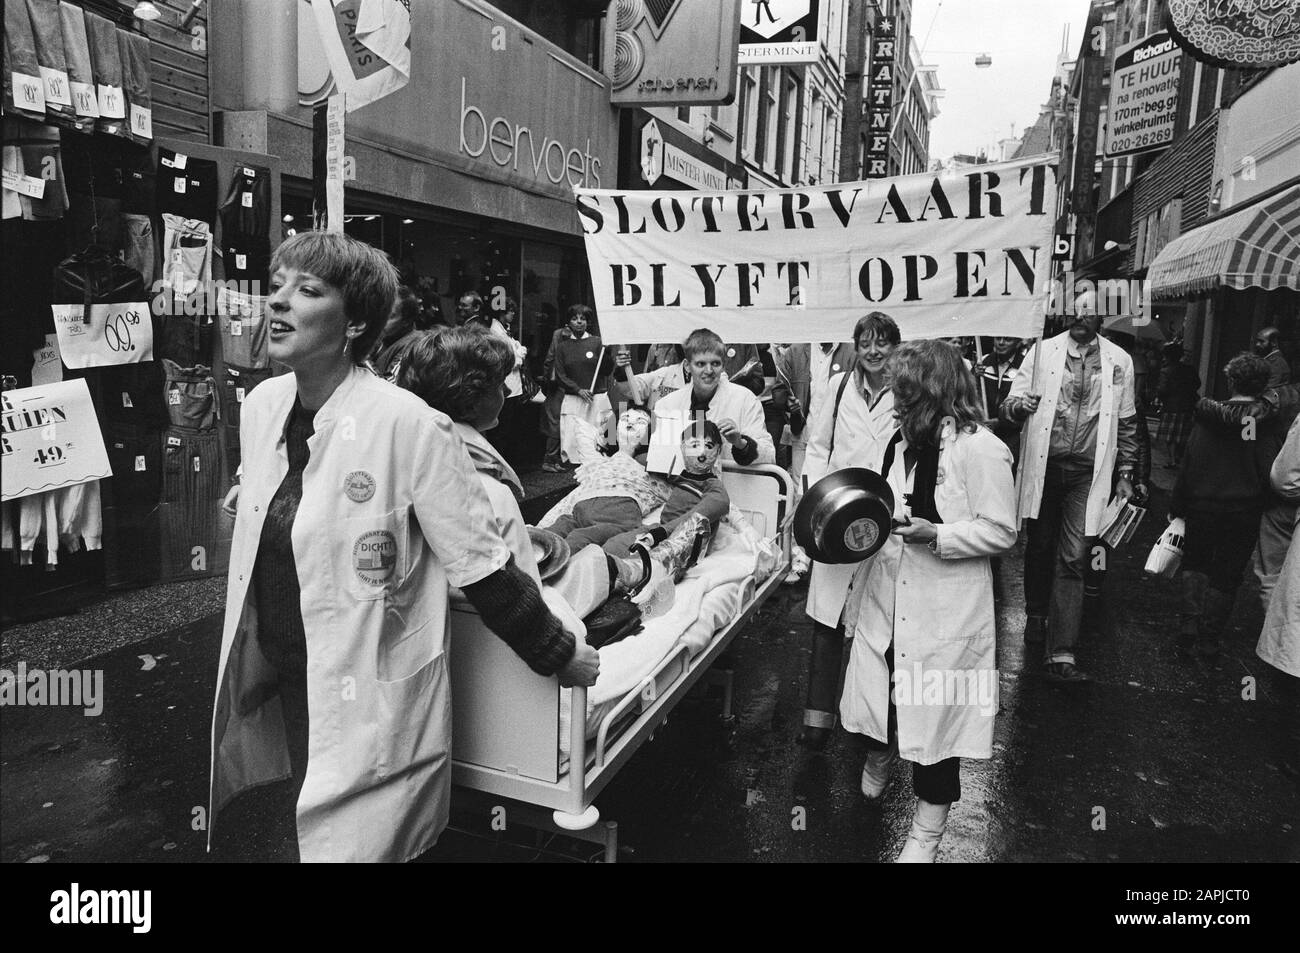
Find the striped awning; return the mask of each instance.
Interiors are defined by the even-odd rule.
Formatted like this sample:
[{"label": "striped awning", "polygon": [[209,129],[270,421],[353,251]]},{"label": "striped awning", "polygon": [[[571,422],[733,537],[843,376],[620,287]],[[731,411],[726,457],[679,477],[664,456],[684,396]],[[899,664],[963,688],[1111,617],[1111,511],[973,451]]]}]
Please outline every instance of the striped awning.
[{"label": "striped awning", "polygon": [[1160,251],[1150,266],[1147,277],[1153,297],[1161,299],[1180,298],[1186,295],[1211,291],[1218,288],[1241,289],[1255,287],[1271,290],[1281,288],[1300,290],[1300,185],[1296,185],[1256,204],[1199,227],[1173,240]]}]

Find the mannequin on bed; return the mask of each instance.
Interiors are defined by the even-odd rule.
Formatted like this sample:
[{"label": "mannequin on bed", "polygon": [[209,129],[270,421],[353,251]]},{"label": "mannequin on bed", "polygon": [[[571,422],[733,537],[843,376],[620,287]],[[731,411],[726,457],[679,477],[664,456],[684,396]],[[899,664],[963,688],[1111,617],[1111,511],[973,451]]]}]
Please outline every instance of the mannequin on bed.
[{"label": "mannequin on bed", "polygon": [[[722,447],[721,433],[715,423],[701,419],[687,426],[680,440],[684,471],[666,481],[644,471],[645,448],[650,426],[649,413],[634,407],[624,411],[618,423],[618,450],[606,458],[584,464],[575,474],[580,486],[575,492],[571,511],[557,518],[547,529],[565,538],[574,553],[589,544],[601,545],[612,556],[620,557],[628,555],[634,542],[649,533],[651,547],[662,543],[692,514],[702,514],[711,534],[730,507],[725,486],[713,471]],[[646,527],[643,519],[662,504],[663,508],[658,525]]]}]

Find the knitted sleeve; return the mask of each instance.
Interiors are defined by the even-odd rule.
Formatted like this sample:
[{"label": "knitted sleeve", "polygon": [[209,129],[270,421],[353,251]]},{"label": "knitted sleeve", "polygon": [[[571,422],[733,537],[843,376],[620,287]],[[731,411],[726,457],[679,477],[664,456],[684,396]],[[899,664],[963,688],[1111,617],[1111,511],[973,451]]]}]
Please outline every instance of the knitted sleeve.
[{"label": "knitted sleeve", "polygon": [[517,567],[512,556],[506,565],[477,582],[464,586],[462,591],[490,629],[519,655],[533,671],[546,676],[555,674],[569,662],[576,650],[574,636],[566,630],[545,604],[538,585]]}]

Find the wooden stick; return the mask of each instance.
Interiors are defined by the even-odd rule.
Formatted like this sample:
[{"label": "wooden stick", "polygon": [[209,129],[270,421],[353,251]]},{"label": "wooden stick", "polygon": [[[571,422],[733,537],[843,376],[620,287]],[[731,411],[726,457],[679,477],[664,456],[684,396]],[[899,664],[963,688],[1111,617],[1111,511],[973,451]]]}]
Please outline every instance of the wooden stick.
[{"label": "wooden stick", "polygon": [[602,345],[598,352],[597,363],[591,384],[587,390],[594,393],[597,379],[598,381],[600,370],[602,365],[605,346],[602,341]]}]

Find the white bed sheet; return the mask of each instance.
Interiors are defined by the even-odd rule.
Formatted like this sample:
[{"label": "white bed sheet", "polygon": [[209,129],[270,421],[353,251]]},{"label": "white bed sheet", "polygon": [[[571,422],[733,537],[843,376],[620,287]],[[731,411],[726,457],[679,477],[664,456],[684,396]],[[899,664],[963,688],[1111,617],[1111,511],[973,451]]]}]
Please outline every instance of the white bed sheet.
[{"label": "white bed sheet", "polygon": [[[751,578],[758,585],[770,574],[779,559],[780,549],[774,540],[763,540],[740,511],[733,507],[727,518],[721,522],[708,554],[695,565],[677,586],[673,606],[665,615],[646,621],[640,633],[600,649],[601,669],[597,682],[587,692],[587,738],[594,738],[604,716],[680,645],[687,645],[692,659],[711,642],[716,633],[739,614]],[[561,689],[560,730],[562,765],[567,767],[570,735],[571,689]]]}]

